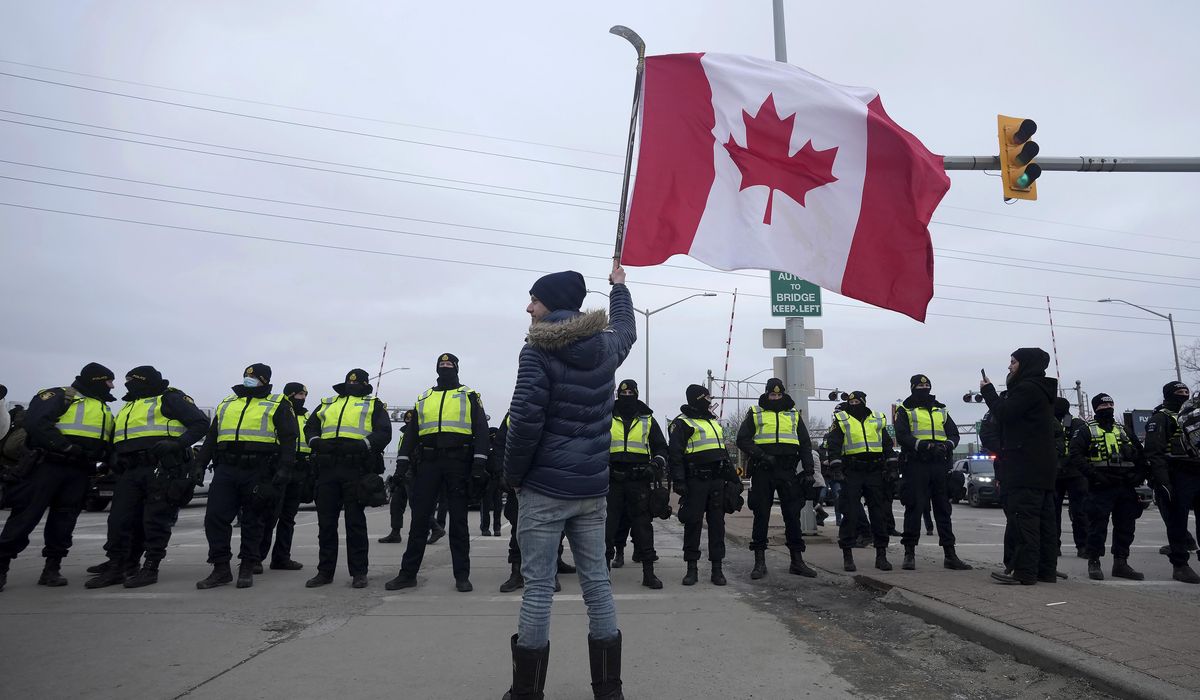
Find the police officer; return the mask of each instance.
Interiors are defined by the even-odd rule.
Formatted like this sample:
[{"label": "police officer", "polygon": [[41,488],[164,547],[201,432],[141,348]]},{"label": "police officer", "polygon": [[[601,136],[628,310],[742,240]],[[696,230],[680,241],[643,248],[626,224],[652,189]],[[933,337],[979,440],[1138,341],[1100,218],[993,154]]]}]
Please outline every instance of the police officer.
[{"label": "police officer", "polygon": [[702,386],[693,384],[687,387],[685,395],[687,402],[680,407],[681,415],[671,422],[668,455],[673,489],[680,498],[678,518],[684,525],[683,553],[687,568],[682,584],[689,587],[697,582],[702,525],[706,520],[708,527],[708,552],[711,565],[711,583],[721,586],[728,584],[721,567],[725,552],[724,500],[726,483],[740,480],[729,459],[721,425],[712,411],[709,391]]},{"label": "police officer", "polygon": [[749,460],[751,477],[750,507],[754,514],[750,547],[754,554],[755,562],[751,575],[751,579],[762,579],[767,573],[765,557],[769,521],[776,492],[779,496],[785,531],[785,536],[791,559],[789,573],[815,578],[816,572],[803,561],[805,546],[801,531],[800,516],[805,496],[815,481],[811,441],[805,424],[791,397],[785,393],[782,379],[771,378],[767,382],[758,404],[749,410],[738,431],[736,444]]},{"label": "police officer", "polygon": [[1089,579],[1104,580],[1100,560],[1104,553],[1110,516],[1113,524],[1113,577],[1143,580],[1144,575],[1132,569],[1127,562],[1135,532],[1135,525],[1142,512],[1135,489],[1145,478],[1141,455],[1121,425],[1115,421],[1114,399],[1103,392],[1092,397],[1094,418],[1072,435],[1069,453],[1073,464],[1088,479],[1088,494],[1085,507],[1089,526],[1087,544]]},{"label": "police officer", "polygon": [[486,486],[489,445],[489,433],[486,415],[479,394],[459,381],[459,359],[452,354],[444,352],[437,360],[438,383],[419,397],[416,406],[416,434],[409,434],[399,448],[398,469],[406,462],[411,462],[415,451],[421,450],[420,462],[415,469],[413,483],[413,516],[408,543],[398,575],[386,584],[387,591],[415,586],[427,543],[431,515],[440,492],[444,489],[450,515],[449,534],[453,571],[458,592],[470,592],[469,527],[467,519],[468,488]]},{"label": "police officer", "polygon": [[27,449],[41,451],[39,462],[28,476],[11,488],[7,498],[13,508],[0,534],[0,591],[6,583],[10,563],[29,543],[29,537],[48,510],[44,532],[45,545],[42,552],[45,563],[37,585],[64,586],[69,582],[60,573],[61,562],[71,547],[73,530],[89,489],[89,479],[97,463],[108,458],[112,445],[114,418],[106,403],[116,400],[111,393],[114,376],[111,370],[97,363],[90,363],[83,367],[71,386],[47,389],[38,393],[30,402],[24,417]]},{"label": "police officer", "polygon": [[[388,535],[378,539],[378,543],[399,543],[403,541],[402,532],[404,525],[404,517],[408,506],[409,496],[409,484],[411,480],[411,471],[407,470],[403,473],[395,472],[387,480],[390,493],[389,513],[390,519],[390,531]],[[401,421],[401,444],[415,424],[415,412],[411,409],[404,411]]]},{"label": "police officer", "polygon": [[1170,551],[1168,556],[1173,568],[1173,580],[1200,585],[1200,577],[1188,564],[1188,516],[1191,511],[1200,521],[1200,456],[1181,430],[1179,411],[1190,395],[1188,387],[1180,381],[1166,383],[1163,388],[1163,403],[1155,409],[1147,424],[1144,450],[1160,505],[1165,505],[1167,513],[1167,532]]},{"label": "police officer", "polygon": [[235,516],[240,520],[240,559],[236,587],[252,587],[254,567],[260,562],[265,512],[274,507],[279,489],[292,480],[297,447],[298,423],[290,402],[283,395],[271,393],[271,367],[257,362],[244,370],[242,384],[232,387],[233,394],[221,401],[195,463],[195,472],[200,473],[212,460],[215,473],[210,484],[204,521],[205,532],[209,547],[208,562],[214,565],[212,572],[196,584],[197,589],[208,589],[234,581],[230,566],[232,527]]},{"label": "police officer", "polygon": [[482,495],[480,503],[480,523],[481,535],[486,536],[501,536],[502,492],[497,475],[500,473],[503,447],[499,450],[500,454],[497,454],[496,441],[497,428],[489,428],[489,459],[488,463],[489,481]]},{"label": "police officer", "polygon": [[886,556],[888,541],[885,510],[891,510],[891,503],[885,500],[885,481],[895,481],[898,461],[894,453],[893,442],[886,430],[887,418],[881,413],[872,411],[865,403],[866,393],[854,390],[846,402],[845,409],[834,414],[834,422],[829,431],[828,447],[831,466],[842,467],[845,476],[841,496],[842,523],[839,529],[839,545],[842,550],[844,571],[856,571],[852,549],[857,538],[858,521],[862,511],[858,507],[860,499],[865,497],[876,553],[875,567],[881,570],[891,570],[892,566]]},{"label": "police officer", "polygon": [[305,424],[305,436],[313,452],[313,460],[317,473],[316,502],[318,517],[319,560],[317,573],[305,583],[306,587],[319,587],[332,582],[338,556],[338,518],[344,510],[348,567],[354,589],[367,587],[368,551],[369,544],[364,503],[359,498],[359,485],[365,475],[383,472],[381,454],[391,439],[391,423],[384,403],[372,396],[367,371],[355,368],[346,373],[344,382],[333,386],[336,396],[324,399]]},{"label": "police officer", "polygon": [[301,483],[309,477],[311,449],[303,437],[308,411],[305,404],[308,393],[304,384],[297,382],[288,382],[284,388],[284,396],[290,402],[297,419],[298,429],[297,450],[292,479],[280,487],[280,496],[274,508],[265,515],[264,529],[260,551],[261,559],[254,571],[255,575],[263,573],[262,562],[270,556],[269,568],[273,570],[303,570],[303,564],[292,559],[291,553],[296,517],[301,501]]},{"label": "police officer", "polygon": [[[122,583],[130,589],[157,583],[159,565],[164,556],[183,496],[168,489],[172,481],[188,478],[187,464],[192,458],[191,446],[205,435],[209,420],[188,395],[175,388],[153,366],[139,366],[130,370],[125,377],[125,403],[116,417],[112,469],[117,475],[108,523],[106,550],[109,561],[106,569],[85,583],[90,590]],[[144,533],[145,563],[138,572],[126,579],[125,565],[129,558],[135,523],[139,519]]]},{"label": "police officer", "polygon": [[1088,489],[1088,480],[1080,471],[1070,453],[1071,438],[1080,430],[1087,431],[1088,427],[1086,422],[1070,414],[1070,403],[1065,397],[1055,397],[1054,408],[1055,417],[1061,427],[1061,434],[1059,442],[1059,468],[1056,479],[1056,512],[1058,519],[1059,543],[1059,556],[1061,556],[1062,507],[1064,498],[1069,496],[1068,514],[1077,553],[1080,558],[1087,558],[1088,523],[1084,505],[1087,499]]},{"label": "police officer", "polygon": [[667,461],[668,444],[650,408],[638,398],[638,386],[634,380],[626,379],[619,383],[613,410],[610,452],[610,482],[607,500],[606,539],[606,558],[611,566],[622,520],[628,519],[637,559],[641,562],[643,570],[642,585],[652,589],[660,589],[664,586],[653,570],[657,556],[654,549],[652,519],[649,504],[652,481],[661,480]]},{"label": "police officer", "polygon": [[944,552],[944,567],[953,570],[968,570],[973,568],[957,557],[951,522],[951,509],[946,486],[946,478],[953,452],[959,441],[959,430],[944,406],[931,392],[931,383],[926,375],[918,374],[910,378],[910,396],[903,401],[896,412],[895,434],[902,451],[904,479],[901,497],[905,510],[902,542],[905,552],[901,569],[915,570],[915,547],[919,543],[922,515],[930,507],[936,520],[939,543]]}]

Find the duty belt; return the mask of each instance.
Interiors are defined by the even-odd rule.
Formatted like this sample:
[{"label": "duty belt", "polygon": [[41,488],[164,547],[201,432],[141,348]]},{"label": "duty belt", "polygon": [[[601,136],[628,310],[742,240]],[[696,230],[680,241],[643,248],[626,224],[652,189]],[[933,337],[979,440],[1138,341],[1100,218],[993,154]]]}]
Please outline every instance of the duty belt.
[{"label": "duty belt", "polygon": [[615,482],[634,481],[648,481],[653,479],[653,473],[650,465],[623,463],[614,463],[610,465],[610,474],[611,480]]},{"label": "duty belt", "polygon": [[727,463],[723,460],[699,465],[692,465],[687,468],[687,478],[705,480],[709,480],[721,478],[726,470]]},{"label": "duty belt", "polygon": [[243,469],[252,469],[261,466],[273,465],[277,458],[276,454],[265,452],[245,452],[219,451],[215,462],[220,465]]},{"label": "duty belt", "polygon": [[422,446],[421,448],[423,459],[436,459],[439,457],[460,457],[469,458],[472,452],[472,448],[469,444],[453,447],[444,447]]}]

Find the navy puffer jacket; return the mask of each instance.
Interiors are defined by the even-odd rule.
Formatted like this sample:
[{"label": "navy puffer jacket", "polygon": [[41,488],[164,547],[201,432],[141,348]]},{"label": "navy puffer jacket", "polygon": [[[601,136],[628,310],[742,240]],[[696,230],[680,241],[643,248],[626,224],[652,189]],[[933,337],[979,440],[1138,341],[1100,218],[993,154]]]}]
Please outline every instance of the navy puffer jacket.
[{"label": "navy puffer jacket", "polygon": [[555,311],[530,327],[527,341],[520,354],[517,379],[510,410],[503,472],[510,484],[562,499],[581,499],[605,496],[608,491],[608,471],[615,371],[625,359],[637,337],[631,295],[624,284],[612,286],[609,315],[601,310],[585,312]]}]

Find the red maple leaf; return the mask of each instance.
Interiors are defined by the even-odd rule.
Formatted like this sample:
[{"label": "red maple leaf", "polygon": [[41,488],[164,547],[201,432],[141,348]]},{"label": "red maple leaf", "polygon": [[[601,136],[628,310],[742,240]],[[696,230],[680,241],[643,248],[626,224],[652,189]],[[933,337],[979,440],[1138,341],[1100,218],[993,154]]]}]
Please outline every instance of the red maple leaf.
[{"label": "red maple leaf", "polygon": [[742,175],[739,191],[754,186],[762,185],[770,188],[763,223],[770,226],[774,191],[779,190],[804,207],[806,192],[838,180],[831,174],[838,147],[817,151],[809,140],[795,155],[789,155],[795,113],[782,120],[778,115],[773,98],[770,93],[754,117],[743,109],[743,116],[746,129],[746,147],[740,146],[731,134],[725,147]]}]

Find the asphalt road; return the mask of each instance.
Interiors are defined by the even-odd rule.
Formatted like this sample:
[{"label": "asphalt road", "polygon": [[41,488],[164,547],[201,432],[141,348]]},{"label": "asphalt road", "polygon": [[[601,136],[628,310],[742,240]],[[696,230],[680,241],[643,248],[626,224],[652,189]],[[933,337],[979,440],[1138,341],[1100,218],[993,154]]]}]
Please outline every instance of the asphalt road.
[{"label": "asphalt road", "polygon": [[[513,632],[521,595],[497,593],[507,575],[506,538],[472,536],[474,593],[455,593],[445,540],[429,548],[418,588],[390,594],[381,585],[396,572],[404,546],[375,543],[386,531],[387,507],[372,510],[370,588],[351,590],[343,559],[333,585],[314,590],[302,587],[316,564],[316,515],[310,510],[300,511],[294,557],[307,565],[299,572],[267,572],[249,589],[196,590],[193,584],[208,572],[202,504],[182,511],[158,584],[147,588],[86,590],[84,567],[102,560],[106,513],[82,514],[65,571],[71,586],[53,589],[38,586],[40,536],[13,565],[8,587],[0,595],[0,669],[5,697],[296,698],[328,696],[430,698],[500,697],[510,678],[508,639]],[[749,582],[750,552],[731,545],[727,567],[731,585],[720,589],[707,582],[708,564],[702,563],[700,585],[683,588],[679,523],[655,521],[660,574],[667,586],[658,592],[641,587],[639,566],[614,571],[614,587],[625,644],[624,674],[629,698],[1087,698],[1102,697],[1084,682],[1041,672],[878,604],[874,593],[833,575],[812,580],[786,575],[786,559],[772,552],[770,577]],[[568,575],[554,607],[548,698],[587,698],[586,618],[577,583]],[[980,563],[998,558],[1000,510],[956,510],[963,554]],[[1135,561],[1149,569],[1155,555],[1140,550]],[[471,513],[472,532],[478,533],[478,513]]]}]

